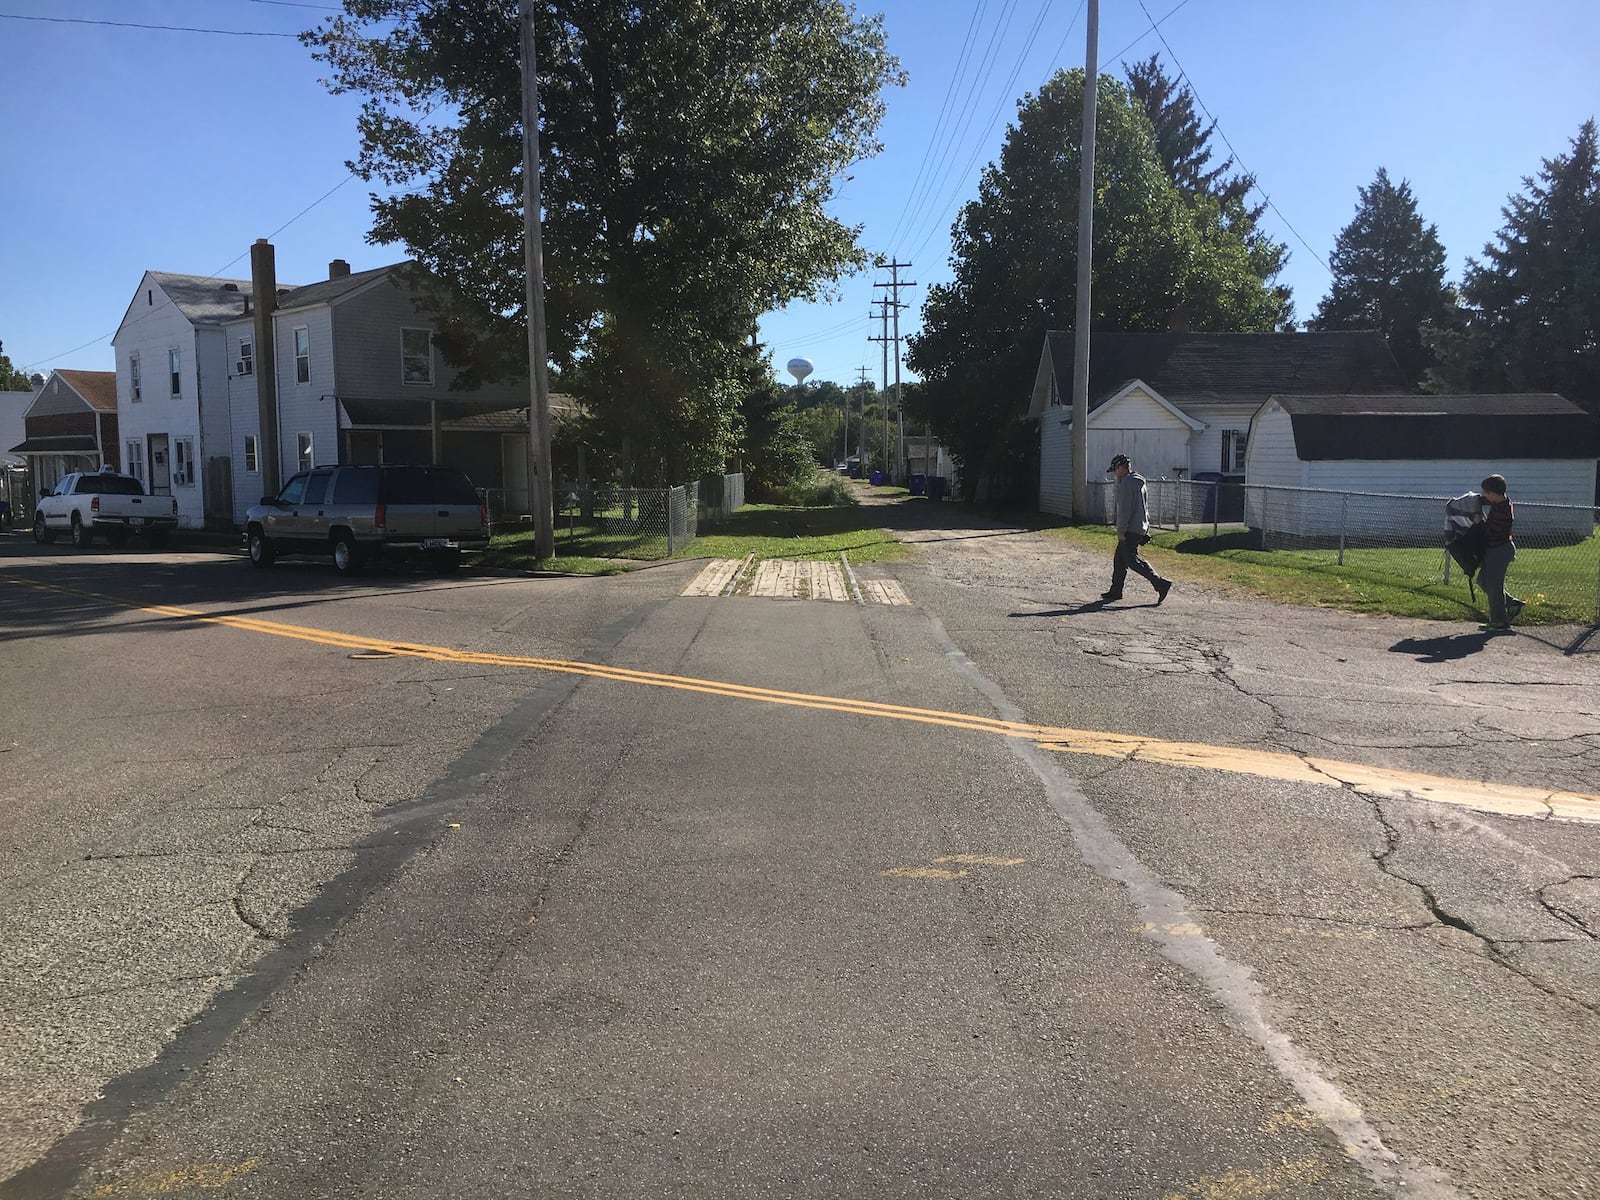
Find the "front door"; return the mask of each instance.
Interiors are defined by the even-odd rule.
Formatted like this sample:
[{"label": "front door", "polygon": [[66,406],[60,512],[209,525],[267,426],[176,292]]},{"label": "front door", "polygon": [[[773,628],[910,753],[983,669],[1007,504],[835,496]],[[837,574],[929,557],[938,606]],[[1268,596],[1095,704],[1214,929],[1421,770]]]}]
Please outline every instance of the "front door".
[{"label": "front door", "polygon": [[150,495],[171,496],[171,465],[169,457],[169,437],[165,434],[149,434],[147,438],[147,448],[150,473]]}]

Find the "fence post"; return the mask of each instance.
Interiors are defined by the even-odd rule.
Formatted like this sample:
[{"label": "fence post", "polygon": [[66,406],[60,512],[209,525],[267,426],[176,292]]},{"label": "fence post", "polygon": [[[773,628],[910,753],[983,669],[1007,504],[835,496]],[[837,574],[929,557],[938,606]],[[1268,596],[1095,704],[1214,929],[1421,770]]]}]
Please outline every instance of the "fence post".
[{"label": "fence post", "polygon": [[668,556],[672,557],[675,553],[674,542],[674,502],[676,498],[676,488],[668,488],[667,493],[666,531]]},{"label": "fence post", "polygon": [[1220,514],[1220,488],[1221,484],[1220,480],[1211,483],[1212,495],[1213,519],[1213,538],[1214,542],[1219,536]]},{"label": "fence post", "polygon": [[1342,494],[1341,513],[1341,522],[1338,557],[1337,564],[1343,567],[1345,559],[1347,519],[1349,494]]}]

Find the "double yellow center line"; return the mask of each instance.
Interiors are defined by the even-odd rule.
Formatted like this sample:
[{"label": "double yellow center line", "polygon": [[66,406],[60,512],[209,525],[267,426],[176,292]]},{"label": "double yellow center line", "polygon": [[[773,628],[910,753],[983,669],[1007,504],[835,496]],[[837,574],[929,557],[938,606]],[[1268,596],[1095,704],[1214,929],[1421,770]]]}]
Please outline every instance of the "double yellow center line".
[{"label": "double yellow center line", "polygon": [[1284,782],[1340,787],[1371,797],[1419,799],[1493,813],[1600,823],[1600,795],[1451,778],[1309,756],[1009,721],[969,714],[767,688],[569,660],[479,652],[366,637],[236,615],[212,613],[169,605],[142,605],[115,597],[9,576],[0,576],[9,583],[88,598],[114,607],[371,654],[386,654],[446,663],[544,671],[785,706],[939,726],[1030,741],[1046,750],[1194,769],[1213,770]]}]

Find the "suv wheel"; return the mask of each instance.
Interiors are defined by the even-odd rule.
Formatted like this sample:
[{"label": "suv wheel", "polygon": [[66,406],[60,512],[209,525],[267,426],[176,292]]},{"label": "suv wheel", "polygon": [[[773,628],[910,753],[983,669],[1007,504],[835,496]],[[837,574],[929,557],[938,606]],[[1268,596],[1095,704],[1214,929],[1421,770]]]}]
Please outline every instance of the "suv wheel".
[{"label": "suv wheel", "polygon": [[85,549],[90,547],[93,541],[93,531],[91,527],[84,525],[76,513],[72,516],[71,527],[71,536],[73,545],[79,549]]},{"label": "suv wheel", "polygon": [[360,554],[353,537],[348,531],[340,531],[333,536],[332,555],[336,571],[342,575],[352,575],[358,572],[361,566]]},{"label": "suv wheel", "polygon": [[56,536],[54,532],[48,529],[42,513],[35,516],[33,528],[34,541],[38,544],[50,544],[54,542]]},{"label": "suv wheel", "polygon": [[270,567],[275,562],[276,550],[260,528],[251,528],[248,534],[248,552],[251,563],[258,568]]}]

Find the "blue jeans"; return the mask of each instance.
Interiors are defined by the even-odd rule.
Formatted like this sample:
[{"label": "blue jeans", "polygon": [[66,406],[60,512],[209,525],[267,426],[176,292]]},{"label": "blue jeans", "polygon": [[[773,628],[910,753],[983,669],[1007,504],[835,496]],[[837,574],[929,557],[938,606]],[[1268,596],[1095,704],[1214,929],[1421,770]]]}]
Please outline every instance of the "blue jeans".
[{"label": "blue jeans", "polygon": [[1488,604],[1490,622],[1500,624],[1507,623],[1505,581],[1506,573],[1515,556],[1515,545],[1509,542],[1502,545],[1487,547],[1477,580],[1484,591]]}]

